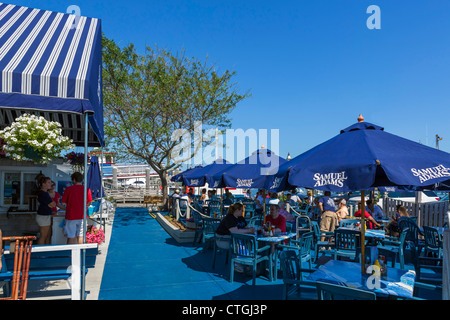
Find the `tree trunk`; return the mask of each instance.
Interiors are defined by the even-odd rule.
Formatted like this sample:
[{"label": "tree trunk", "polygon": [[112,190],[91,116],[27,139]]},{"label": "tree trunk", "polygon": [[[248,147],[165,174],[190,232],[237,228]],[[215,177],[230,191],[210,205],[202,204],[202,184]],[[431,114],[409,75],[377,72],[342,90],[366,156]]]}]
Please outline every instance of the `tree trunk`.
[{"label": "tree trunk", "polygon": [[160,176],[162,190],[163,202],[163,210],[166,211],[168,210],[168,187],[167,189],[168,183],[168,179],[167,172],[164,170],[158,172],[159,178]]}]

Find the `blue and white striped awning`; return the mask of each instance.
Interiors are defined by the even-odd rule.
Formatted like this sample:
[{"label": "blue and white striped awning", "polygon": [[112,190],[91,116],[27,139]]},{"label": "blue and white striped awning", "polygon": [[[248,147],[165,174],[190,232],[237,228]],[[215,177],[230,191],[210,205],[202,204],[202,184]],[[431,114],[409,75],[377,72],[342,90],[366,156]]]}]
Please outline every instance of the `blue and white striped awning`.
[{"label": "blue and white striped awning", "polygon": [[[84,113],[89,113],[90,130],[94,132],[93,140],[89,141],[90,145],[104,145],[103,127],[102,84],[101,29],[101,21],[97,19],[0,3],[0,108],[6,109],[53,114],[58,113],[77,114],[80,118]],[[84,122],[80,121],[82,127],[73,127],[79,131],[84,126]],[[1,127],[9,123],[1,123]],[[7,119],[7,116],[0,118]]]}]

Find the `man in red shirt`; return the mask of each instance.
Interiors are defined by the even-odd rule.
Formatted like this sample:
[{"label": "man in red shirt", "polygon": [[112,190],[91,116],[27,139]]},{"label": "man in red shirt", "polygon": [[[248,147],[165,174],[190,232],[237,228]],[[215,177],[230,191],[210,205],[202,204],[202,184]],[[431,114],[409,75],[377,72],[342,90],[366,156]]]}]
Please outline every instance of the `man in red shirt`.
[{"label": "man in red shirt", "polygon": [[[85,232],[83,229],[83,214],[84,210],[83,206],[84,198],[84,186],[82,185],[83,175],[78,172],[74,172],[71,177],[73,185],[66,188],[62,197],[61,202],[66,208],[64,231],[68,239],[67,244],[74,244],[76,243],[81,244],[83,243],[83,233]],[[87,192],[86,207],[92,202],[92,198],[90,189],[87,189]]]},{"label": "man in red shirt", "polygon": [[[372,229],[374,228],[374,226],[380,227],[380,224],[376,222],[374,218],[365,210],[365,216],[366,224],[367,228]],[[354,216],[357,217],[361,217],[361,202],[358,202],[358,211],[355,212]]]},{"label": "man in red shirt", "polygon": [[270,207],[270,213],[271,214],[266,217],[266,222],[269,222],[275,229],[274,228],[274,233],[286,232],[286,220],[283,215],[279,214],[280,209],[279,204],[279,200],[277,199],[272,199],[269,201]]}]

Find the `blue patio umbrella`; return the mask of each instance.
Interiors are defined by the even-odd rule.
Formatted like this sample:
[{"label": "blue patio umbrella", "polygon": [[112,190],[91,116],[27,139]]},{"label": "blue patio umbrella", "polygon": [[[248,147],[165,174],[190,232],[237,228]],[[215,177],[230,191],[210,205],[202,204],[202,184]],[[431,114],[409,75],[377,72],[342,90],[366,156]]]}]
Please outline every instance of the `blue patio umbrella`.
[{"label": "blue patio umbrella", "polygon": [[92,156],[90,160],[90,164],[88,169],[87,178],[87,186],[91,191],[92,199],[101,198],[105,195],[104,194],[102,186],[102,178],[99,163],[97,156]]},{"label": "blue patio umbrella", "polygon": [[226,169],[233,165],[226,160],[222,159],[217,159],[210,164],[197,170],[192,170],[182,175],[184,185],[192,187],[197,187],[204,186],[207,181],[207,177],[213,176],[213,175]]},{"label": "blue patio umbrella", "polygon": [[450,154],[415,142],[384,131],[382,127],[366,122],[359,122],[347,128],[342,130],[340,134],[294,158],[287,164],[280,166],[277,173],[271,177],[269,183],[278,188],[297,186],[313,189],[336,192],[347,192],[361,190],[369,190],[375,187],[400,186],[407,188],[416,187],[420,188],[450,179]]},{"label": "blue patio umbrella", "polygon": [[[362,207],[364,207],[364,191],[375,187],[398,186],[409,186],[422,187],[450,179],[450,154],[400,137],[386,132],[382,127],[358,119],[359,122],[341,131],[339,135],[311,149],[291,160],[286,171],[288,185],[335,192],[345,192],[361,190]],[[362,254],[362,272],[364,272],[364,227],[361,232]],[[361,225],[364,225],[364,215],[361,215]]]},{"label": "blue patio umbrella", "polygon": [[277,155],[268,149],[261,148],[245,159],[206,179],[211,187],[218,188],[226,187],[251,189],[252,188],[265,188],[266,180],[271,169],[276,168],[280,165],[284,164],[287,160]]},{"label": "blue patio umbrella", "polygon": [[183,184],[183,176],[188,173],[197,171],[198,170],[202,168],[202,166],[197,166],[193,168],[190,168],[184,171],[173,176],[172,176],[170,180],[174,182],[182,182]]}]

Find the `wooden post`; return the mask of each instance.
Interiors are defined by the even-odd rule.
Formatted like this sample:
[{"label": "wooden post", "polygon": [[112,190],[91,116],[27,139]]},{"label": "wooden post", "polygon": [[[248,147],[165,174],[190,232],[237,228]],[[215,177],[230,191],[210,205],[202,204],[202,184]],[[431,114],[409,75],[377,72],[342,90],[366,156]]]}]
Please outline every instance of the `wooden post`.
[{"label": "wooden post", "polygon": [[450,229],[448,229],[444,231],[443,238],[443,284],[442,299],[445,300],[450,300],[450,267],[449,263],[450,255],[449,257],[450,249]]}]

